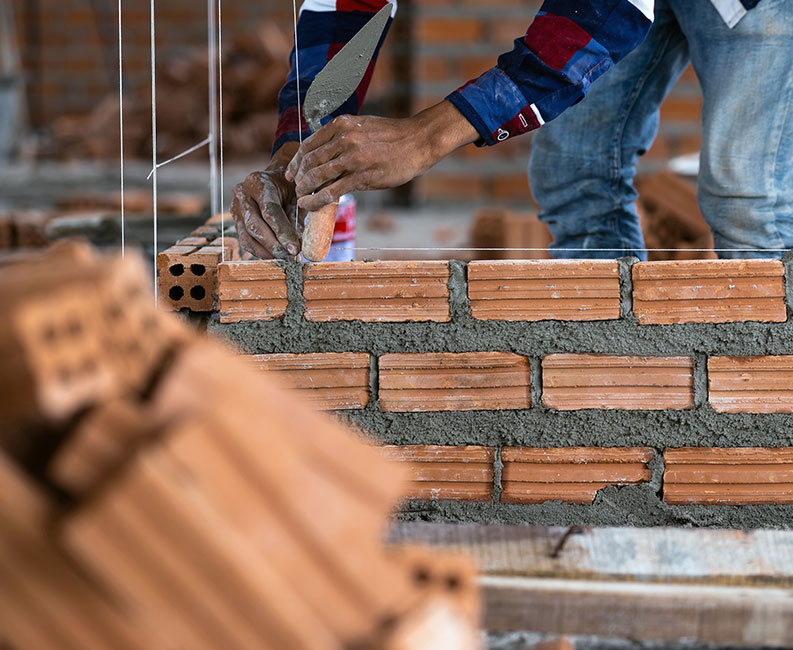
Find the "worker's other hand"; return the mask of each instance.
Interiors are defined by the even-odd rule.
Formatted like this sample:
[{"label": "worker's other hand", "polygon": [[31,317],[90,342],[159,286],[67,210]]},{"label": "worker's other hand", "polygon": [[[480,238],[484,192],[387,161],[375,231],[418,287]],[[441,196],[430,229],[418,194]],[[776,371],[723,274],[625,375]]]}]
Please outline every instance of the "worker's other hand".
[{"label": "worker's other hand", "polygon": [[[285,178],[285,168],[297,149],[297,143],[287,143],[276,152],[266,170],[250,173],[243,182],[234,187],[231,207],[231,211],[242,248],[259,258],[273,258],[288,259],[298,254],[300,250],[300,236],[295,226],[296,203],[295,184]],[[302,223],[302,214],[298,221]]]},{"label": "worker's other hand", "polygon": [[478,138],[476,130],[447,100],[410,118],[394,119],[371,116],[339,116],[305,140],[288,166],[286,173],[286,180],[294,180],[298,206],[306,211],[313,211],[338,200],[342,195],[353,191],[391,188],[404,184],[427,170],[453,150]]}]

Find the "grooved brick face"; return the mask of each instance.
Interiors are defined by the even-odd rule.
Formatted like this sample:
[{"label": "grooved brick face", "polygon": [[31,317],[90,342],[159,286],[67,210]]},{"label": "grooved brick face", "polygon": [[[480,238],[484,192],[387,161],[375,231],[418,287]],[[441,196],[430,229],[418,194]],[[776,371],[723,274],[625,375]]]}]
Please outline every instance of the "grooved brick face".
[{"label": "grooved brick face", "polygon": [[614,356],[579,354],[555,354],[546,356],[542,361],[543,375],[543,406],[559,410],[605,409],[632,410],[694,409],[694,399],[693,358],[687,357]]},{"label": "grooved brick face", "polygon": [[250,358],[260,369],[270,372],[300,392],[301,396],[322,409],[332,410],[365,408],[369,401],[369,381],[370,359],[369,354],[347,353],[315,353],[311,354],[267,354],[255,355]]},{"label": "grooved brick face", "polygon": [[749,321],[782,322],[786,321],[784,266],[780,260],[696,260],[698,261],[645,262],[637,263],[633,268],[633,311],[640,324],[670,324],[692,322],[712,323]]},{"label": "grooved brick face", "polygon": [[448,262],[404,262],[383,261],[379,262],[344,262],[307,265],[304,272],[305,319],[318,322],[341,321],[390,322],[423,321],[445,322],[450,320],[449,295],[448,285],[450,272]]},{"label": "grooved brick face", "polygon": [[714,411],[726,413],[793,413],[793,355],[777,356],[735,357],[713,357],[708,360],[709,402]]},{"label": "grooved brick face", "polygon": [[665,466],[663,495],[666,502],[673,505],[738,505],[793,504],[793,447],[775,448],[697,448],[667,449],[664,454]]},{"label": "grooved brick face", "polygon": [[538,260],[530,261],[505,261],[474,261],[468,265],[468,286],[472,317],[483,320],[531,321],[546,320],[568,320],[579,321],[617,319],[620,315],[619,265],[616,261]]},{"label": "grooved brick face", "polygon": [[273,320],[281,317],[285,314],[288,304],[286,277],[284,270],[274,261],[262,260],[222,263],[218,268],[218,288],[220,319],[221,323],[231,323],[244,321]]},{"label": "grooved brick face", "polygon": [[460,446],[410,445],[408,446],[385,446],[381,448],[382,455],[387,459],[404,463],[408,468],[411,481],[406,494],[406,499],[444,500],[448,499],[474,501],[488,500],[492,498],[493,489],[495,449],[478,446]]},{"label": "grooved brick face", "polygon": [[583,505],[592,504],[598,490],[610,485],[627,485],[650,481],[652,474],[647,465],[655,455],[651,448],[537,448],[508,447],[502,449],[502,459],[504,466],[502,473],[502,502],[531,504],[554,500]]},{"label": "grooved brick face", "polygon": [[527,357],[505,352],[477,352],[469,353],[386,354],[379,358],[379,393],[381,410],[401,412],[476,410],[526,409],[531,406],[530,376],[529,363]]}]

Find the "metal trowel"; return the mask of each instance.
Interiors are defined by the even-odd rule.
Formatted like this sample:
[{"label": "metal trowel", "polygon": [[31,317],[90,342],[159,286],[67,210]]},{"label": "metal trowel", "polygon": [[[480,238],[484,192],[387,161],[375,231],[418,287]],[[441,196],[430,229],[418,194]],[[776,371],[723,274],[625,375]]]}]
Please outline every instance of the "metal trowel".
[{"label": "metal trowel", "polygon": [[[308,90],[303,104],[303,115],[312,132],[316,133],[322,127],[321,120],[343,105],[354,92],[363,78],[382,36],[392,10],[392,4],[389,2],[334,56],[316,76]],[[317,262],[324,260],[329,253],[337,214],[338,203],[333,203],[307,215],[304,227],[302,253],[307,260]]]}]

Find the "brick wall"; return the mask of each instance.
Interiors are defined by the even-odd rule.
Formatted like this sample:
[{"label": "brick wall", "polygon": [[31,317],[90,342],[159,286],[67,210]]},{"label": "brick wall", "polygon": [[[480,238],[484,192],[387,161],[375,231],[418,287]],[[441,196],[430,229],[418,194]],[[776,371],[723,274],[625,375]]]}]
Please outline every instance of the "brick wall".
[{"label": "brick wall", "polygon": [[383,453],[407,464],[414,478],[412,499],[405,504],[406,516],[545,524],[662,525],[789,526],[793,495],[791,415],[793,411],[793,357],[790,353],[790,261],[758,260],[635,263],[627,259],[612,261],[363,262],[306,266],[268,262],[231,262],[220,266],[220,312],[211,319],[210,329],[240,345],[258,367],[275,371],[319,405],[356,424],[389,446]]}]

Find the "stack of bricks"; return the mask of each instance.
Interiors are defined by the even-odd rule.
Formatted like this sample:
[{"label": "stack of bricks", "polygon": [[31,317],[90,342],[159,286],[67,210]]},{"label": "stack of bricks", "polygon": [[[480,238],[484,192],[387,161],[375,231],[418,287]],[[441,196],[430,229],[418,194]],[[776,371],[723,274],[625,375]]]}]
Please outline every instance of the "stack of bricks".
[{"label": "stack of bricks", "polygon": [[[210,312],[216,307],[218,293],[218,266],[221,262],[240,259],[240,247],[234,231],[230,215],[215,215],[206,223],[161,253],[157,257],[158,283],[158,293],[161,306],[166,309],[176,311],[187,309],[194,312]],[[221,232],[222,225],[232,226],[229,231]]]},{"label": "stack of bricks", "polygon": [[[789,353],[791,300],[785,284],[791,270],[788,260],[717,260],[646,262],[626,260],[558,260],[446,262],[361,262],[307,265],[261,261],[221,264],[221,311],[209,326],[253,354],[260,369],[274,368],[304,393],[315,392],[316,402],[383,440],[387,457],[402,459],[414,476],[406,511],[428,516],[550,524],[575,523],[665,525],[685,521],[698,524],[790,526],[777,508],[793,509],[793,477],[788,471],[793,445],[789,424],[793,408],[793,357]],[[270,288],[248,280],[266,273]]]},{"label": "stack of bricks", "polygon": [[318,413],[215,343],[205,341],[153,307],[140,264],[98,257],[82,247],[59,250],[38,261],[10,266],[0,283],[0,297],[7,308],[0,319],[0,344],[6,360],[0,374],[0,484],[0,641],[21,648],[220,648],[365,648],[393,650],[429,648],[438,635],[458,640],[453,647],[478,648],[478,594],[471,564],[421,549],[388,549],[382,540],[389,513],[401,492],[402,468]]}]

